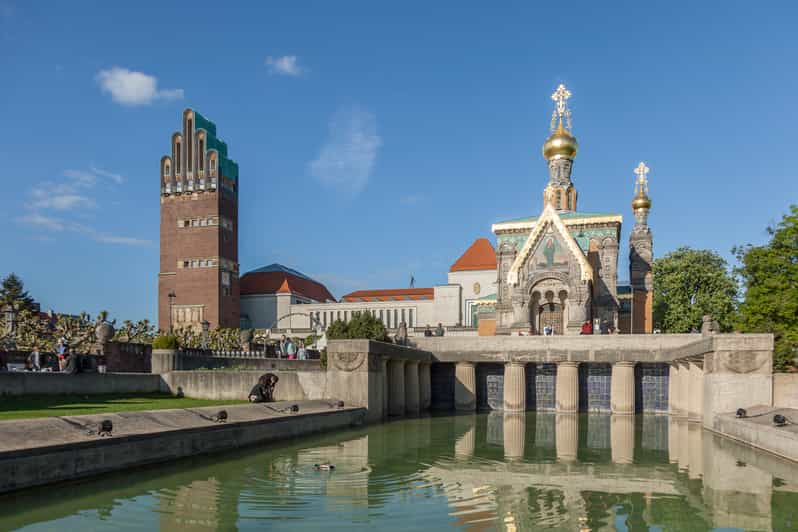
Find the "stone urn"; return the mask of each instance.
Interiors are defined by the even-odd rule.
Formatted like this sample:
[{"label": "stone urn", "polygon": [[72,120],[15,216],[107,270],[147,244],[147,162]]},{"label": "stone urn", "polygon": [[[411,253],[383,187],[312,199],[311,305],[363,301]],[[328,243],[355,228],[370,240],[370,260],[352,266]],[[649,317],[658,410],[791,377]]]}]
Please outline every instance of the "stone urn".
[{"label": "stone urn", "polygon": [[103,345],[109,342],[113,337],[115,333],[114,326],[106,321],[103,321],[98,323],[95,327],[95,331],[96,341],[98,345]]},{"label": "stone urn", "polygon": [[250,351],[251,341],[252,343],[254,332],[252,329],[242,329],[239,334],[240,346],[242,350],[246,351]]}]

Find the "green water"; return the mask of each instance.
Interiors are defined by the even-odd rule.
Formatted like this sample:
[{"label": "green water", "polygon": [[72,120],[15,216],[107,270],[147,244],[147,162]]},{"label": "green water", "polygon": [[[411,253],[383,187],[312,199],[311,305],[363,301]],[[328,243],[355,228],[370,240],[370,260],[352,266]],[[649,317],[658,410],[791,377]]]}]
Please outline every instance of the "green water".
[{"label": "green water", "polygon": [[[660,416],[612,417],[605,415],[557,416],[553,414],[503,415],[495,413],[460,416],[425,417],[309,438],[243,451],[188,460],[0,497],[0,530],[403,530],[677,530],[798,530],[798,467],[705,432],[700,427]],[[334,463],[334,472],[315,471],[313,463]]]}]

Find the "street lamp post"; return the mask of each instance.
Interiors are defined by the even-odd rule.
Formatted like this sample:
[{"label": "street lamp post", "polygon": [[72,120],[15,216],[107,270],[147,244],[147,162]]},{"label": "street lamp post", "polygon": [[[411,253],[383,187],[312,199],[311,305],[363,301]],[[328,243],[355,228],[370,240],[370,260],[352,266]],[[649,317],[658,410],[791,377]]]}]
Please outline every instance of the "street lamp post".
[{"label": "street lamp post", "polygon": [[168,293],[167,297],[169,298],[169,332],[172,333],[173,331],[173,307],[176,296],[174,289]]},{"label": "street lamp post", "polygon": [[201,322],[202,332],[202,347],[204,350],[208,348],[208,335],[210,324],[206,319]]}]

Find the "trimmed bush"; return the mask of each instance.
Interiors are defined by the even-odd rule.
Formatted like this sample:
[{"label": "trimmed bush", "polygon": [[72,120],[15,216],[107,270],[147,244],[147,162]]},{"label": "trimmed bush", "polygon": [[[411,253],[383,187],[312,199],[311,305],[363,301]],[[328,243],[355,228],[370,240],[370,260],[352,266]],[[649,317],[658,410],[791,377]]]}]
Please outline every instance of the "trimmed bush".
[{"label": "trimmed bush", "polygon": [[179,347],[178,336],[165,334],[157,336],[153,341],[152,346],[153,349],[176,349]]}]

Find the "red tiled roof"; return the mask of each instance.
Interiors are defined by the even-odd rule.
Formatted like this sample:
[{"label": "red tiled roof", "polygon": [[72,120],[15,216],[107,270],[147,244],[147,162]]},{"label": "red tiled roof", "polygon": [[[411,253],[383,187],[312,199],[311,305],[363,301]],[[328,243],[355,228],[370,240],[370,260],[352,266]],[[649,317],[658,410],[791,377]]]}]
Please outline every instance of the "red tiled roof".
[{"label": "red tiled roof", "polygon": [[485,238],[480,238],[475,241],[455,263],[450,267],[450,272],[482,270],[492,270],[497,268],[497,263],[495,250],[489,240]]},{"label": "red tiled roof", "polygon": [[334,297],[323,284],[308,278],[299,277],[287,272],[278,271],[262,272],[248,272],[240,278],[240,295],[252,295],[282,293],[290,293],[302,296],[320,302],[335,301]]},{"label": "red tiled roof", "polygon": [[342,296],[342,301],[347,302],[356,302],[365,301],[370,302],[404,300],[429,300],[434,298],[434,288],[409,288],[405,289],[358,290]]}]

